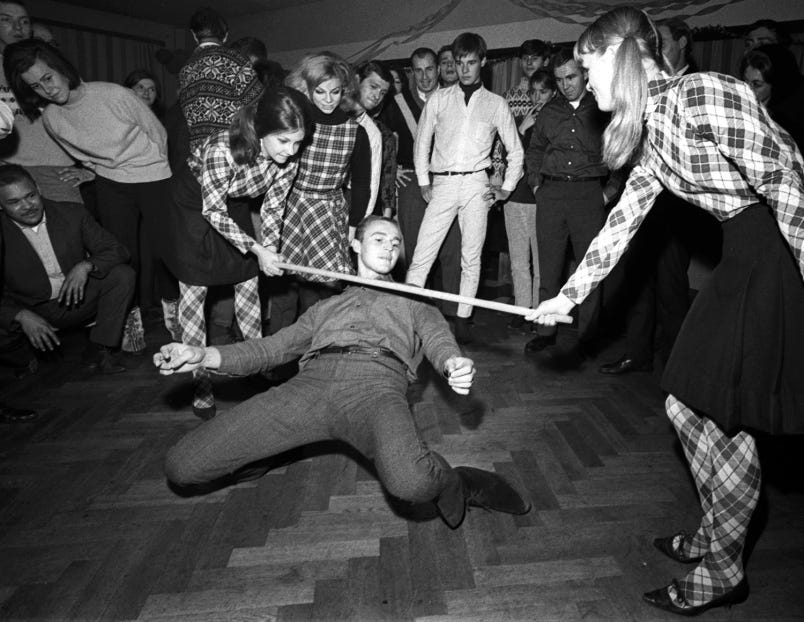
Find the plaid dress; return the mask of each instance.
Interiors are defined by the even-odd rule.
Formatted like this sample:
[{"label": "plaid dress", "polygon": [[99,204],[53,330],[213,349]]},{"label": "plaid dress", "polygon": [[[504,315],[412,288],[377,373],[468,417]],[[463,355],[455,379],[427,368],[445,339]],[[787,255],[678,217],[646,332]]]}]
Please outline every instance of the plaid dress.
[{"label": "plaid dress", "polygon": [[[359,126],[354,120],[347,118],[343,123],[333,124],[316,123],[310,144],[306,146],[300,160],[298,173],[287,200],[281,240],[281,253],[288,262],[304,266],[344,273],[353,273],[352,264],[348,248],[348,208],[343,191]],[[316,276],[298,275],[311,281],[324,282],[332,280]]]}]

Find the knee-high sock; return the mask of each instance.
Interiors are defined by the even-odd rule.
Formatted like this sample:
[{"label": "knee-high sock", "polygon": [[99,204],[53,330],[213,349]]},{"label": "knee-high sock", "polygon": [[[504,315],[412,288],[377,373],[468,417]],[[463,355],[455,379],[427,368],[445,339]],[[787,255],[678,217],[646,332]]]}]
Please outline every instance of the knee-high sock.
[{"label": "knee-high sock", "polygon": [[[203,347],[206,346],[206,326],[204,310],[208,287],[202,286],[196,286],[179,283],[180,295],[178,309],[178,317],[180,324],[183,344]],[[209,372],[204,367],[193,371],[194,386],[193,407],[198,408],[209,408],[215,404]]]},{"label": "knee-high sock", "polygon": [[742,579],[744,574],[742,556],[748,526],[759,497],[761,474],[755,441],[749,434],[742,432],[729,438],[709,419],[697,415],[673,396],[669,396],[666,403],[668,415],[677,431],[698,489],[703,513],[701,525],[683,553],[694,556],[704,554],[703,560],[679,584],[687,602],[692,605],[700,605],[710,601],[731,589]]},{"label": "knee-high sock", "polygon": [[258,278],[254,278],[234,285],[235,315],[242,334],[245,339],[253,339],[262,337],[262,325],[261,310],[258,289]]}]

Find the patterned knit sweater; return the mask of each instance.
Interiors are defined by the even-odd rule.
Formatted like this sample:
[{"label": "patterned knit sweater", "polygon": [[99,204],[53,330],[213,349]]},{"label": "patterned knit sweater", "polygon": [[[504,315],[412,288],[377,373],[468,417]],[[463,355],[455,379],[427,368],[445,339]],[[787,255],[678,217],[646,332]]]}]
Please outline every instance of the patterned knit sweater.
[{"label": "patterned knit sweater", "polygon": [[190,139],[190,147],[193,152],[202,145],[205,139],[215,133],[228,128],[236,112],[243,106],[256,101],[262,91],[263,87],[249,60],[239,52],[217,44],[198,46],[179,74],[179,98],[189,131]]}]

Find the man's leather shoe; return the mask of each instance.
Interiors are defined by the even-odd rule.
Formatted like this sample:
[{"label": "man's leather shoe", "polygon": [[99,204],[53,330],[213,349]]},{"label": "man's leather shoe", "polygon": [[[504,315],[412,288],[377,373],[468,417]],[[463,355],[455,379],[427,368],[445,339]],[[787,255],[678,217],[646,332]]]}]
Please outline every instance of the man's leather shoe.
[{"label": "man's leather shoe", "polygon": [[464,497],[468,505],[511,514],[519,515],[527,513],[532,506],[523,499],[518,492],[500,476],[495,473],[472,467],[461,466],[454,469],[459,476],[462,482]]},{"label": "man's leather shoe", "polygon": [[[681,544],[686,536],[686,532],[680,532],[668,537],[655,538],[653,542],[654,547],[673,560],[682,563],[691,563],[700,561],[701,557],[687,557],[681,552],[680,548]],[[675,545],[678,541],[678,546]]]},{"label": "man's leather shoe", "polygon": [[745,601],[749,594],[749,588],[746,577],[744,577],[734,588],[709,602],[697,606],[689,605],[685,599],[676,580],[672,581],[668,586],[643,594],[643,600],[653,606],[666,611],[688,617],[695,616],[709,609],[721,606],[729,606]]},{"label": "man's leather shoe", "polygon": [[102,374],[107,375],[115,374],[125,372],[126,368],[118,362],[112,353],[110,348],[104,346],[91,344],[83,354],[82,358],[84,362],[89,368],[97,371]]},{"label": "man's leather shoe", "polygon": [[648,362],[641,362],[626,356],[614,362],[601,365],[598,369],[599,373],[611,375],[618,375],[631,372],[649,372],[653,370],[652,364]]},{"label": "man's leather shoe", "polygon": [[547,336],[543,335],[538,335],[526,343],[524,349],[526,353],[536,353],[541,351],[550,346],[555,345],[556,341],[556,336],[555,334]]},{"label": "man's leather shoe", "polygon": [[34,419],[38,416],[34,410],[16,408],[5,405],[0,405],[0,422],[9,424],[22,423],[28,422]]}]

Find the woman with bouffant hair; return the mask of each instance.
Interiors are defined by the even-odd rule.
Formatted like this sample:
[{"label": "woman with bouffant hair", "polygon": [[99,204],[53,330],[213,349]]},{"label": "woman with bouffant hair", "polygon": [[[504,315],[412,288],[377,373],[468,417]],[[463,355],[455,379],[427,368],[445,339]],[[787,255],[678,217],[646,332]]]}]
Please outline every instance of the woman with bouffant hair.
[{"label": "woman with bouffant hair", "polygon": [[[371,174],[371,152],[366,132],[340,105],[344,96],[352,96],[356,89],[356,77],[350,65],[335,54],[322,52],[305,56],[287,77],[286,84],[305,93],[312,103],[314,127],[313,133],[300,158],[299,171],[287,201],[282,234],[281,252],[288,262],[337,272],[351,272],[352,266],[348,245],[349,226],[354,226],[364,217],[369,202]],[[291,324],[297,316],[318,301],[337,292],[338,282],[315,276],[285,279],[282,292],[272,298],[271,332]],[[347,204],[343,189],[351,181],[351,203]]]},{"label": "woman with bouffant hair", "polygon": [[[173,207],[170,220],[169,245],[165,250],[166,262],[178,280],[180,293],[178,316],[183,344],[206,346],[205,300],[209,286],[234,285],[235,313],[241,332],[246,339],[262,337],[260,304],[257,287],[258,271],[274,276],[282,273],[274,266],[280,259],[277,252],[284,203],[298,168],[296,154],[311,131],[310,106],[305,96],[292,88],[265,89],[257,103],[240,109],[228,130],[218,132],[207,139],[200,151],[193,152],[182,169],[176,172],[172,188]],[[194,413],[205,419],[215,415],[215,404],[209,375],[201,369],[195,373]],[[260,213],[261,242],[257,242],[247,203],[228,199],[260,196],[265,194]]]},{"label": "woman with bouffant hair", "polygon": [[754,434],[804,434],[804,333],[801,329],[804,305],[804,160],[788,135],[774,123],[746,84],[729,76],[704,72],[671,77],[663,68],[655,26],[643,11],[621,7],[603,15],[581,35],[574,53],[588,73],[588,84],[601,110],[612,112],[612,120],[604,135],[604,160],[613,169],[632,164],[625,190],[576,270],[557,296],[540,304],[528,318],[547,324],[555,322],[555,314],[568,314],[614,267],[663,188],[716,217],[723,227],[723,257],[689,310],[662,376],[662,387],[667,393],[666,412],[678,435],[697,487],[703,519],[692,533],[680,531],[654,539],[654,546],[673,560],[694,566],[683,578],[642,596],[652,606],[685,616],[746,600],[749,590],[742,559],[748,525],[760,495],[760,466]]}]

